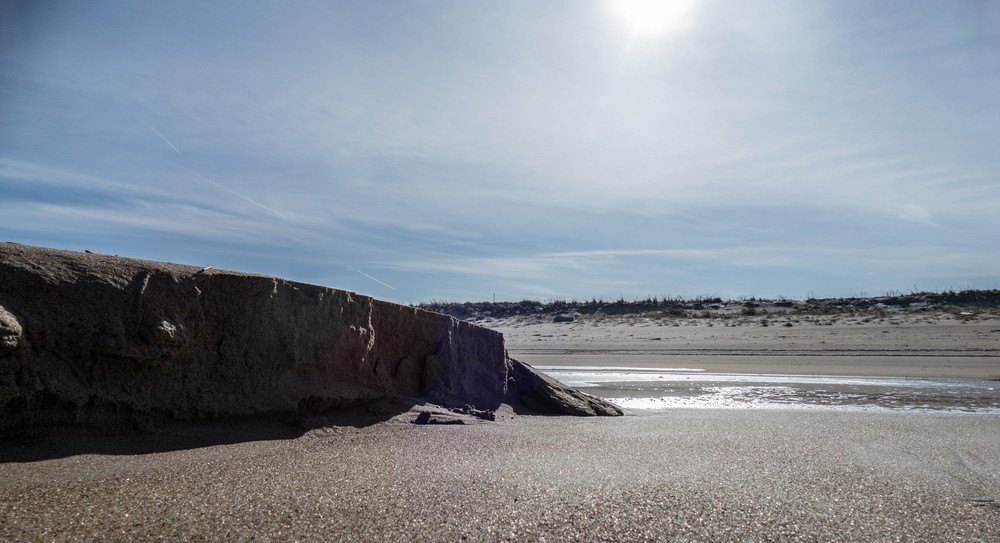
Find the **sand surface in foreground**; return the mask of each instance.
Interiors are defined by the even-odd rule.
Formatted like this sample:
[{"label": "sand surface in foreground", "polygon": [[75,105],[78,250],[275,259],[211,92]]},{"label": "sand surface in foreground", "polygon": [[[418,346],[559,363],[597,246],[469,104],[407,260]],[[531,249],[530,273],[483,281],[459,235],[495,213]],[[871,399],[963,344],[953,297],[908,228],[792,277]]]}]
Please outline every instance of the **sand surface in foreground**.
[{"label": "sand surface in foreground", "polygon": [[[5,447],[0,465],[0,540],[170,539],[203,540],[237,539],[326,541],[655,540],[842,540],[1000,541],[1000,416],[897,412],[862,413],[835,411],[677,409],[658,413],[591,419],[516,415],[505,409],[497,422],[457,426],[415,426],[410,412],[364,427],[338,426],[301,433],[278,427],[180,429],[165,435],[127,438],[69,438]],[[564,325],[499,322],[512,355],[529,363],[692,367],[721,372],[998,378],[998,323],[772,327],[669,326],[626,321]]]},{"label": "sand surface in foreground", "polygon": [[316,430],[292,439],[274,439],[148,454],[84,454],[41,461],[0,463],[0,540],[167,539],[224,539],[381,541],[600,540],[847,540],[996,541],[1000,533],[1000,483],[1000,416],[731,410],[676,410],[657,415],[583,419],[504,415],[499,422],[461,426],[415,426],[402,417],[365,428],[346,427]]}]

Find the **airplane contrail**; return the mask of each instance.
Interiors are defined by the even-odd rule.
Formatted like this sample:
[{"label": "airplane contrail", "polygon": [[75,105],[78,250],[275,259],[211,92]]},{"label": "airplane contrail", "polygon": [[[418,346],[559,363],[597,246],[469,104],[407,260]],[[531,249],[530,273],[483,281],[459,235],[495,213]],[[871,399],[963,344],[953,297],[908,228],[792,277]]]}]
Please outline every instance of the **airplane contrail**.
[{"label": "airplane contrail", "polygon": [[141,121],[155,133],[168,145],[177,153],[180,153],[179,149],[175,146],[161,133],[157,129],[147,122]]},{"label": "airplane contrail", "polygon": [[393,290],[397,290],[396,288],[368,274],[352,266],[347,265],[347,267],[368,278]]},{"label": "airplane contrail", "polygon": [[120,98],[117,94],[113,94],[116,101],[131,113],[138,120],[144,124],[157,135],[170,147],[177,153],[179,154],[182,152],[174,145],[159,131],[148,122],[134,109],[126,102]]},{"label": "airplane contrail", "polygon": [[250,203],[274,214],[282,218],[287,218],[284,214],[251,199],[206,177],[199,174],[187,167],[177,163],[167,160],[164,161],[178,167],[186,171],[197,178],[207,182],[240,198]]}]

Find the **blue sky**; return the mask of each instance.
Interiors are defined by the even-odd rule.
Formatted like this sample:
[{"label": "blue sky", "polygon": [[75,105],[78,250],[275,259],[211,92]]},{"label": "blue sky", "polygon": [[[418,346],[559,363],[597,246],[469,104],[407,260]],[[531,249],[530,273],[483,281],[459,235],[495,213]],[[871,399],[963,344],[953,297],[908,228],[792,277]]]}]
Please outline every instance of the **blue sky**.
[{"label": "blue sky", "polygon": [[347,289],[394,301],[644,297],[649,295],[806,296],[880,295],[888,290],[1000,288],[1000,3],[989,1],[680,1],[629,10],[617,0],[308,2],[7,2],[0,6],[0,240],[248,271]]}]

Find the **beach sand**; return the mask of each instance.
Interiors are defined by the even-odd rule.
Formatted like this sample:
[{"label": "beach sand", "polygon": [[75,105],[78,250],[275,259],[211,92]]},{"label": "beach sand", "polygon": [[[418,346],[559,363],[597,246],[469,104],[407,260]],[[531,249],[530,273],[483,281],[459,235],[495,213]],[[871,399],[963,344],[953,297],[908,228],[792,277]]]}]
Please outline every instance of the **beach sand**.
[{"label": "beach sand", "polygon": [[[269,422],[175,428],[156,435],[121,437],[73,437],[4,444],[0,474],[0,540],[11,541],[107,539],[417,541],[596,541],[867,540],[1000,541],[1000,416],[921,412],[855,412],[832,410],[678,409],[630,412],[623,418],[582,418],[517,415],[505,407],[496,421],[456,426],[417,426],[412,412],[305,431]],[[680,325],[623,320],[603,323],[494,322],[490,325],[504,332],[512,357],[538,364],[698,367],[709,371],[999,378],[997,353],[1000,322],[802,325],[789,327]]]},{"label": "beach sand", "polygon": [[739,325],[722,320],[696,320],[658,319],[635,316],[594,318],[586,317],[570,323],[552,323],[549,319],[521,318],[488,321],[481,324],[503,333],[508,351],[512,357],[536,366],[565,365],[625,366],[659,368],[688,368],[720,373],[750,373],[771,374],[1000,379],[1000,319],[967,320],[951,318],[949,314],[927,315],[900,315],[887,322],[864,322],[864,318],[827,318],[785,326],[792,319],[743,319]]}]

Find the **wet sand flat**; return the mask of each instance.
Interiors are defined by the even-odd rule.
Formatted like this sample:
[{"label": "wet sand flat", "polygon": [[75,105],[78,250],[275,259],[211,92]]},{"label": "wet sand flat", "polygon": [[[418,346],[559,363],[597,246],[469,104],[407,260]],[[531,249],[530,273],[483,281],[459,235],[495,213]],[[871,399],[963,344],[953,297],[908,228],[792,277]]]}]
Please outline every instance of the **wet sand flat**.
[{"label": "wet sand flat", "polygon": [[710,372],[729,373],[967,378],[974,379],[1000,379],[1000,320],[994,319],[969,323],[938,321],[903,322],[895,325],[854,322],[784,326],[779,323],[761,327],[759,321],[739,326],[727,326],[717,321],[681,321],[624,317],[561,323],[524,319],[508,319],[484,324],[503,333],[511,356],[533,365],[580,365],[699,369]]},{"label": "wet sand flat", "polygon": [[511,356],[540,368],[556,378],[629,409],[663,409],[681,407],[768,408],[822,408],[848,410],[907,410],[948,411],[1000,415],[1000,318],[957,319],[947,312],[896,314],[889,323],[866,317],[825,317],[821,319],[798,315],[784,318],[696,319],[651,318],[643,315],[614,316],[586,315],[568,323],[533,317],[514,317],[488,324],[503,333]]}]

